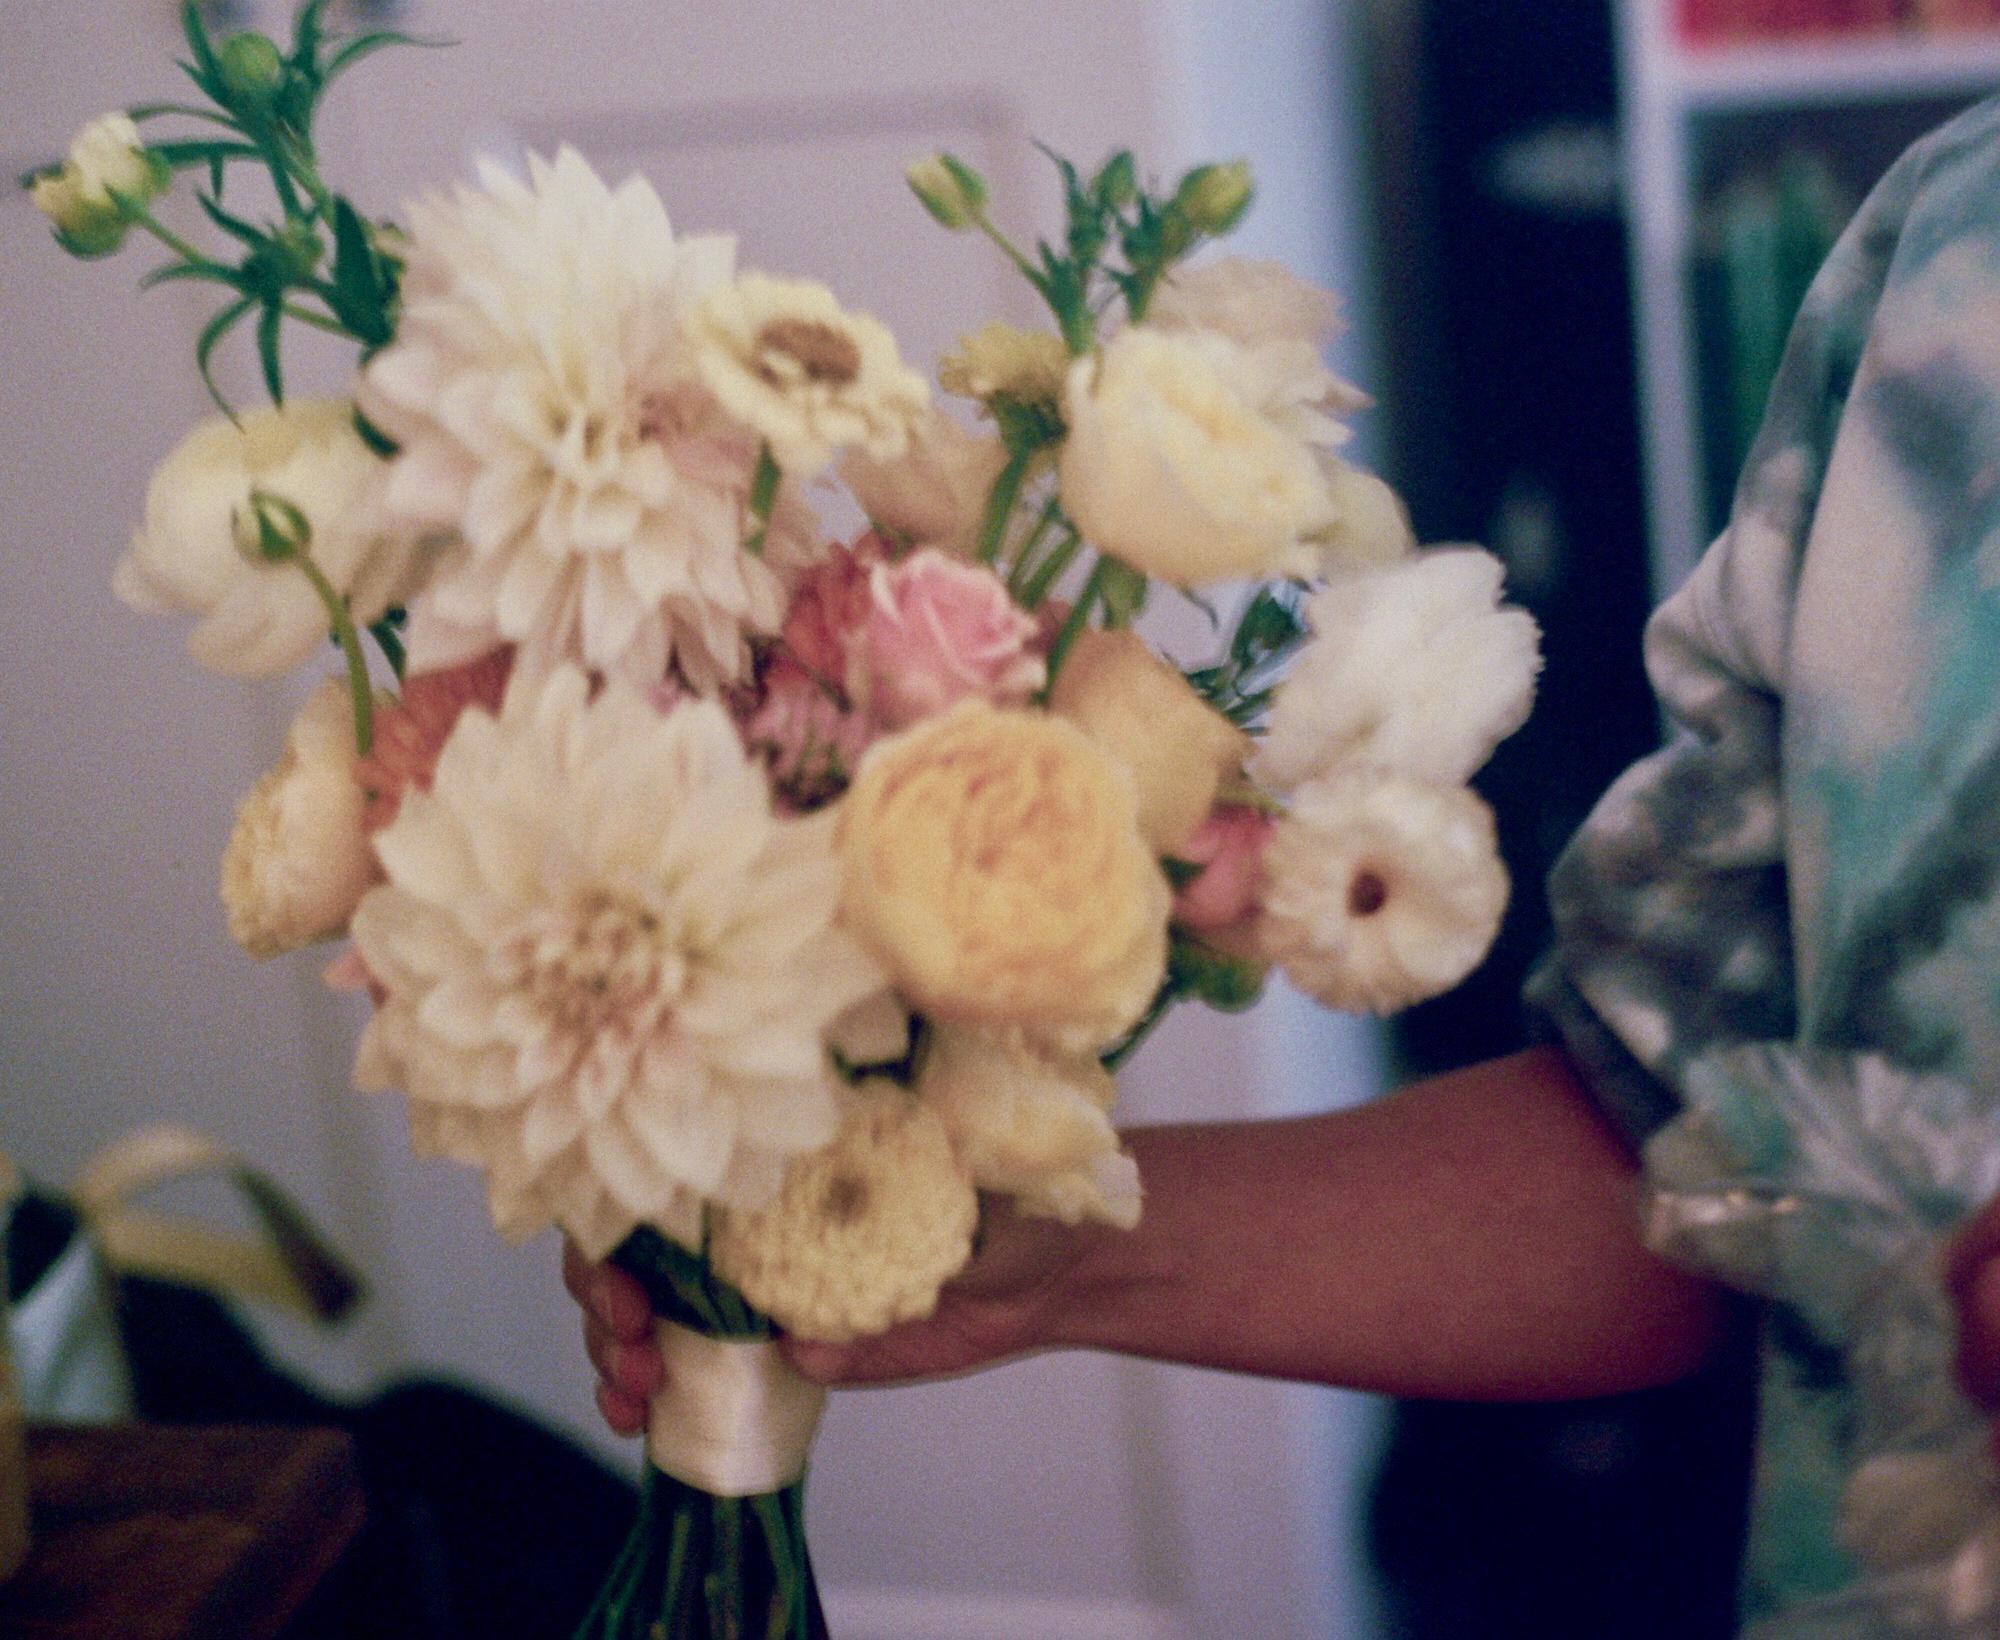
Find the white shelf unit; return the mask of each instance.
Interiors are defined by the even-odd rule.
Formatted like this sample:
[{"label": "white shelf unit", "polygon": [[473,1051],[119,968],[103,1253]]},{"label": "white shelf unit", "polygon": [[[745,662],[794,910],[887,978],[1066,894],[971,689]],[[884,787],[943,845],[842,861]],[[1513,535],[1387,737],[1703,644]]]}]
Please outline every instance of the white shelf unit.
[{"label": "white shelf unit", "polygon": [[1853,110],[1969,102],[2000,87],[2000,34],[1916,35],[1693,46],[1678,38],[1670,0],[1619,0],[1623,186],[1630,241],[1653,590],[1657,601],[1680,584],[1705,548],[1706,482],[1699,415],[1696,323],[1692,283],[1705,133],[1714,123],[1740,117],[1836,119]]}]

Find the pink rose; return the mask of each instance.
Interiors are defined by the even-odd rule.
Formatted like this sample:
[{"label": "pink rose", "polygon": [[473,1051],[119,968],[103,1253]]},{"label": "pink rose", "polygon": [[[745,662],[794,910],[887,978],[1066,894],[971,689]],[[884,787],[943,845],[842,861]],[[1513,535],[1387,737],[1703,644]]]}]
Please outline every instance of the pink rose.
[{"label": "pink rose", "polygon": [[887,560],[886,545],[873,533],[862,536],[852,547],[834,544],[826,558],[813,565],[799,580],[782,631],[781,644],[798,665],[827,684],[847,688],[850,656],[854,653],[869,608],[869,573]]},{"label": "pink rose", "polygon": [[1206,933],[1229,929],[1250,919],[1256,911],[1263,873],[1263,854],[1275,828],[1275,820],[1250,807],[1218,807],[1177,852],[1178,857],[1204,869],[1176,893],[1172,920],[1191,931]]},{"label": "pink rose", "polygon": [[860,694],[872,718],[888,729],[901,729],[971,697],[1005,705],[1023,703],[1045,682],[1046,666],[1031,648],[1038,632],[1036,620],[1016,606],[1002,581],[991,570],[959,560],[936,548],[924,548],[898,563],[877,565],[869,576],[869,600],[858,659]]},{"label": "pink rose", "polygon": [[874,736],[865,717],[847,709],[828,686],[790,659],[780,655],[765,673],[762,697],[741,730],[747,749],[768,759],[774,790],[793,807],[806,810],[831,799],[845,788],[860,757]]}]

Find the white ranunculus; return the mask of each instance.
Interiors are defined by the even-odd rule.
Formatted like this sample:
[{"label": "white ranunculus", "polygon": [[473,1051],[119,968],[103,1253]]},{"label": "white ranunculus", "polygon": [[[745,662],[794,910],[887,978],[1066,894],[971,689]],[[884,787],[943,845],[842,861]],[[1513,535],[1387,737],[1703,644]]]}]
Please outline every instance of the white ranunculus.
[{"label": "white ranunculus", "polygon": [[1311,570],[1312,554],[1304,542],[1333,523],[1333,502],[1312,441],[1320,428],[1303,426],[1288,374],[1217,333],[1169,334],[1138,325],[1119,334],[1097,356],[1076,362],[1065,389],[1065,415],[1070,430],[1060,458],[1060,494],[1066,512],[1092,543],[1138,570],[1184,587]]},{"label": "white ranunculus", "polygon": [[1491,810],[1469,788],[1433,785],[1373,770],[1357,770],[1317,780],[1296,793],[1290,811],[1279,823],[1264,857],[1265,879],[1257,937],[1264,955],[1279,964],[1295,987],[1333,1009],[1386,1014],[1440,994],[1465,979],[1484,957],[1496,936],[1508,897],[1508,877],[1498,854]]},{"label": "white ranunculus", "polygon": [[283,407],[248,412],[237,425],[218,417],[198,427],[155,472],[148,491],[144,522],[114,576],[114,589],[131,607],[150,612],[182,612],[202,617],[188,644],[197,662],[239,677],[271,675],[297,666],[326,644],[329,615],[306,573],[295,563],[261,561],[244,549],[253,491],[275,496],[297,508],[312,527],[308,555],[361,625],[376,619],[410,592],[419,550],[410,538],[387,532],[378,505],[383,466],[357,434],[348,402],[294,400]]},{"label": "white ranunculus", "polygon": [[364,796],[355,778],[356,749],[352,697],[344,678],[329,679],[305,706],[289,731],[284,759],[261,779],[241,805],[222,861],[221,892],[232,936],[254,957],[266,958],[341,934],[376,872],[364,825]]},{"label": "white ranunculus", "polygon": [[998,437],[974,435],[948,414],[934,408],[914,425],[908,447],[901,455],[881,461],[860,450],[850,451],[837,471],[872,523],[913,543],[968,548],[978,528],[992,486],[1007,458]]},{"label": "white ranunculus", "polygon": [[1465,782],[1529,715],[1540,665],[1538,630],[1531,615],[1500,603],[1504,571],[1497,558],[1477,548],[1454,548],[1418,553],[1381,568],[1339,576],[1307,603],[1306,618],[1314,634],[1278,690],[1253,767],[1259,781],[1281,793],[1330,771],[1360,763],[1447,786]]}]

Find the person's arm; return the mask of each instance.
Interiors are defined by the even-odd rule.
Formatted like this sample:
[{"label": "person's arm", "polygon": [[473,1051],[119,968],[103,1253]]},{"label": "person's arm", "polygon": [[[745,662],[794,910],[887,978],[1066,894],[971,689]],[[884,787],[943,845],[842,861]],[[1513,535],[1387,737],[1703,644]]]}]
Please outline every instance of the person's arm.
[{"label": "person's arm", "polygon": [[[1335,1114],[1277,1121],[1137,1129],[1127,1135],[1147,1191],[1143,1223],[1133,1232],[1020,1218],[992,1202],[983,1251],[928,1320],[852,1346],[787,1345],[799,1370],[829,1383],[899,1382],[957,1372],[1039,1349],[1080,1347],[1407,1395],[1475,1399],[1542,1399],[1606,1394],[1675,1380],[1702,1365],[1723,1335],[1730,1304],[1718,1290],[1654,1258],[1639,1241],[1635,1161],[1590,1103],[1563,1053],[1541,1048],[1431,1080],[1375,1103]],[[604,1410],[615,1427],[634,1427],[658,1365],[644,1341],[644,1305],[619,1277],[571,1263],[572,1286],[587,1307],[593,1357],[605,1379]]]}]

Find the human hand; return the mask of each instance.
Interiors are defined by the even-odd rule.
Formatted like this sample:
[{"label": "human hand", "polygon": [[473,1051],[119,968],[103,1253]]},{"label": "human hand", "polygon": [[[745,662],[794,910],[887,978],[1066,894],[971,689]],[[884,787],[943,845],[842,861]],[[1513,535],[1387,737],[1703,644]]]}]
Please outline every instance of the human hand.
[{"label": "human hand", "polygon": [[[838,1387],[900,1383],[957,1374],[1059,1342],[1063,1283],[1094,1232],[1016,1215],[1004,1201],[986,1202],[979,1248],[966,1270],[943,1290],[934,1316],[867,1339],[839,1345],[783,1337],[779,1345],[797,1372],[817,1382]],[[566,1243],[563,1264],[564,1283],[583,1311],[586,1350],[598,1374],[597,1404],[611,1430],[629,1436],[645,1428],[648,1401],[664,1386],[665,1368],[652,1334],[651,1308],[639,1283],[612,1265],[591,1263]]]}]

